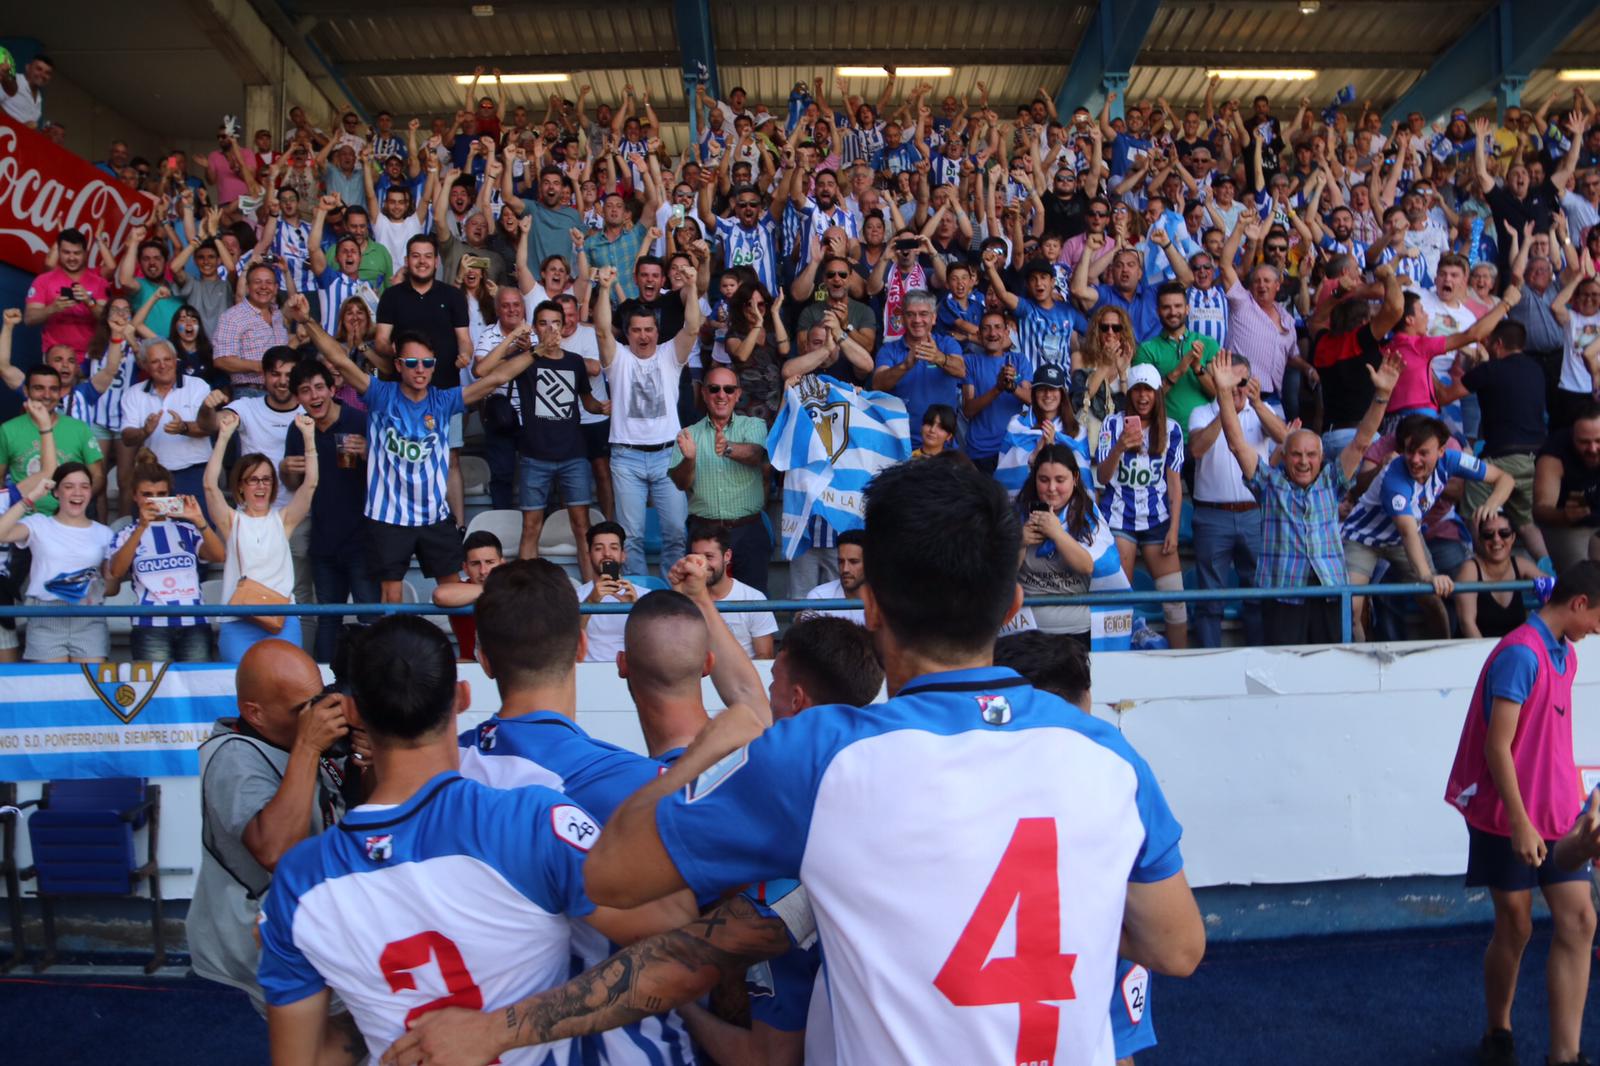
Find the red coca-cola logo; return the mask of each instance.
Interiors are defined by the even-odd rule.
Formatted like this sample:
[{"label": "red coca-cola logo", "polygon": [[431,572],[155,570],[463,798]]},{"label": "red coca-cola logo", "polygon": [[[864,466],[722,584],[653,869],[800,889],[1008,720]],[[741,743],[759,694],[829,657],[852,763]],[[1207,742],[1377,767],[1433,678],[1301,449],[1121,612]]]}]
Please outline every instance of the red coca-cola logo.
[{"label": "red coca-cola logo", "polygon": [[120,255],[132,226],[148,222],[157,205],[153,196],[132,191],[110,179],[103,171],[0,113],[0,260],[35,274],[43,271],[45,255],[61,230],[76,227],[88,236],[92,264],[98,266],[101,254],[95,238],[104,233],[116,255]]}]

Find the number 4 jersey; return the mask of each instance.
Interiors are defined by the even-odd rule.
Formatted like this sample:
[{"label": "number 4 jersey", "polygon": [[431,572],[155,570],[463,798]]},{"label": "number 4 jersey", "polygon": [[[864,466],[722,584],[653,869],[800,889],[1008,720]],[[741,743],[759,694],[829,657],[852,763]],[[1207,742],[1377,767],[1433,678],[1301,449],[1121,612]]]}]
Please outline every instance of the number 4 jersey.
[{"label": "number 4 jersey", "polygon": [[[1048,1063],[1058,1066],[1111,1066],[1114,1047],[1107,1005],[1111,1000],[1127,883],[1162,881],[1181,872],[1180,831],[1149,768],[1113,727],[1033,688],[1011,670],[985,668],[924,676],[885,703],[858,709],[818,708],[779,723],[658,806],[657,827],[675,865],[699,896],[740,884],[799,877],[809,896],[822,946],[823,974],[807,1033],[808,1059],[851,1064]],[[829,1024],[815,1025],[818,1001],[828,1004]]]},{"label": "number 4 jersey", "polygon": [[[568,917],[579,918],[595,910],[583,893],[582,862],[599,834],[598,823],[567,797],[544,787],[496,790],[452,773],[439,774],[398,807],[356,807],[336,828],[294,847],[278,866],[259,919],[262,950],[259,977],[269,1006],[286,1006],[330,987],[343,998],[374,1056],[381,1054],[423,1013],[447,1007],[490,1010],[561,983],[569,977],[570,939]],[[525,1066],[566,1066],[575,1059],[575,1044],[566,1041],[513,1051],[500,1061]]]}]

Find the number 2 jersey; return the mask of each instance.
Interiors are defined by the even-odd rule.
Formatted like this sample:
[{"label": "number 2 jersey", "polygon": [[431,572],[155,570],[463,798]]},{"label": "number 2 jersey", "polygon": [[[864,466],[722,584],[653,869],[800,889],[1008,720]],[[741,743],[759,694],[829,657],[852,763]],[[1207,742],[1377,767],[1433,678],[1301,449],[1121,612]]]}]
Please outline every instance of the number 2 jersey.
[{"label": "number 2 jersey", "polygon": [[[1180,831],[1148,766],[1110,725],[1033,688],[1010,669],[983,668],[930,675],[914,680],[887,702],[858,709],[818,708],[778,724],[659,804],[656,821],[664,846],[688,885],[701,897],[731,886],[798,877],[809,896],[822,947],[823,969],[807,1028],[807,1060],[853,1064],[1050,1062],[1056,1066],[1111,1066],[1114,1050],[1109,1013],[1127,883],[1162,881],[1181,872]],[[830,1020],[818,1025],[820,1004]]]},{"label": "number 2 jersey", "polygon": [[[262,952],[258,976],[269,1006],[287,1006],[330,987],[344,1000],[374,1056],[388,1048],[417,1016],[449,1006],[488,1011],[565,982],[570,975],[570,918],[581,918],[595,909],[583,892],[582,862],[599,834],[599,824],[567,797],[543,786],[500,791],[450,772],[437,775],[401,805],[357,807],[333,829],[294,847],[278,866],[259,919]],[[510,1066],[568,1066],[577,1062],[577,1044],[564,1041],[511,1051],[500,1060]]]}]

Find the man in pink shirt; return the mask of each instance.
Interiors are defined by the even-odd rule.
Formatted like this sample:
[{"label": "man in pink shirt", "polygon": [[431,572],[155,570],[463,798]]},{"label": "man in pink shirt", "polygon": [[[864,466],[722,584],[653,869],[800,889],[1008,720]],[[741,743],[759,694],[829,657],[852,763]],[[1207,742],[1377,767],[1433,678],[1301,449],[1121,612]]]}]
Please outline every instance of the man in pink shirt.
[{"label": "man in pink shirt", "polygon": [[240,147],[236,139],[223,126],[217,133],[218,148],[202,160],[197,155],[196,160],[205,166],[207,180],[217,189],[216,203],[220,205],[229,204],[250,193],[258,166],[254,152]]},{"label": "man in pink shirt", "polygon": [[1408,414],[1422,412],[1437,415],[1439,410],[1434,393],[1435,378],[1430,363],[1435,357],[1484,341],[1510,309],[1521,300],[1520,290],[1511,284],[1494,307],[1467,330],[1446,336],[1428,336],[1429,310],[1421,295],[1413,291],[1406,291],[1403,315],[1394,333],[1384,347],[1383,351],[1400,354],[1406,367],[1391,397],[1387,426]]},{"label": "man in pink shirt", "polygon": [[1551,912],[1553,931],[1547,968],[1550,1035],[1547,1063],[1558,1064],[1588,1062],[1578,1053],[1596,919],[1590,896],[1588,863],[1570,870],[1557,861],[1555,844],[1572,830],[1584,805],[1584,793],[1575,764],[1572,733],[1573,689],[1577,669],[1576,642],[1600,630],[1600,563],[1584,560],[1563,571],[1545,606],[1494,646],[1481,672],[1465,721],[1444,798],[1464,815],[1470,837],[1466,884],[1490,889],[1496,921],[1483,967],[1488,1023],[1477,1061],[1491,1064],[1516,1063],[1510,1018],[1521,959],[1531,933],[1532,888],[1538,885]]},{"label": "man in pink shirt", "polygon": [[80,360],[84,358],[97,323],[109,294],[107,282],[98,272],[88,269],[88,250],[86,236],[77,229],[66,229],[59,234],[56,247],[57,267],[36,277],[25,296],[24,324],[31,327],[43,326],[41,338],[44,351],[58,344],[70,347]]}]

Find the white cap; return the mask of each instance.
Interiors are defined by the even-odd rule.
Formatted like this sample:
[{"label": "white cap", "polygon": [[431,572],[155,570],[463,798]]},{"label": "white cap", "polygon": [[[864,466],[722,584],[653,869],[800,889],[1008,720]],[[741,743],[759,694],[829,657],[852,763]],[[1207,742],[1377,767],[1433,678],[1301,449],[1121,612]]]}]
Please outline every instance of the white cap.
[{"label": "white cap", "polygon": [[1129,369],[1127,381],[1127,389],[1131,390],[1134,386],[1144,385],[1159,392],[1162,386],[1162,380],[1159,372],[1156,367],[1150,364],[1138,364]]}]

